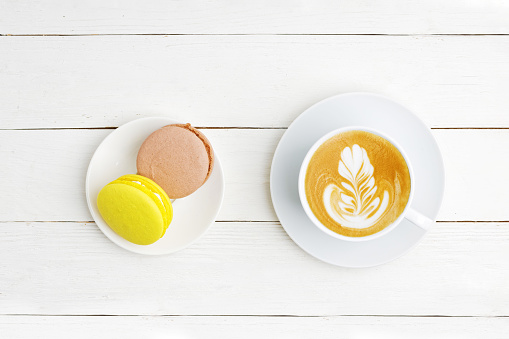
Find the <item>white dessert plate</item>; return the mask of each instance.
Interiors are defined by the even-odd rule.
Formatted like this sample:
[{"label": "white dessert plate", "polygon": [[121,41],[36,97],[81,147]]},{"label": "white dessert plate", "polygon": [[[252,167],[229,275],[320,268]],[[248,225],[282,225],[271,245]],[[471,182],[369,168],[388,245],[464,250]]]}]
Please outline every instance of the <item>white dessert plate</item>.
[{"label": "white dessert plate", "polygon": [[224,177],[219,158],[214,152],[214,168],[207,182],[195,192],[187,197],[175,200],[173,204],[174,217],[163,237],[152,245],[136,245],[124,239],[118,235],[108,226],[99,213],[96,202],[98,194],[105,185],[123,175],[136,173],[136,159],[138,151],[142,143],[152,132],[166,125],[180,123],[171,119],[162,117],[154,117],[135,120],[119,127],[104,139],[95,152],[90,162],[86,179],[86,194],[88,206],[93,218],[101,231],[113,242],[124,249],[140,254],[153,255],[169,254],[187,247],[204,234],[214,222],[222,204],[224,192]]},{"label": "white dessert plate", "polygon": [[318,259],[331,264],[344,267],[369,267],[386,263],[401,256],[417,244],[427,232],[405,219],[394,229],[379,238],[358,242],[347,241],[335,238],[318,229],[307,216],[300,202],[298,190],[298,176],[303,159],[313,144],[325,134],[340,127],[355,126],[363,126],[377,130],[391,137],[404,149],[414,169],[415,191],[411,207],[435,221],[443,198],[445,179],[444,166],[440,150],[429,128],[413,113],[399,104],[383,96],[367,93],[348,93],[331,97],[315,104],[300,115],[290,126],[281,139],[274,155],[271,170],[270,185],[273,204],[278,217],[285,230],[295,243],[308,253]]}]

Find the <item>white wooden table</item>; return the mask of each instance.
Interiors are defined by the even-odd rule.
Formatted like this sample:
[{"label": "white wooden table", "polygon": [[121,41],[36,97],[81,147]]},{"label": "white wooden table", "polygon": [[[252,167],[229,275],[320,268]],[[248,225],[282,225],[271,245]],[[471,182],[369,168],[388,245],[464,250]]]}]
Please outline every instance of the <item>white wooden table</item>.
[{"label": "white wooden table", "polygon": [[[508,162],[509,128],[509,4],[505,1],[373,1],[168,1],[17,1],[0,1],[0,272],[0,338],[212,338],[431,338],[507,338],[509,334],[509,182]],[[438,223],[419,246],[397,261],[370,269],[342,269],[318,261],[298,248],[284,232],[273,210],[268,183],[272,154],[286,127],[308,106],[328,96],[348,91],[369,91],[387,95],[417,113],[432,129],[443,151],[447,174],[446,192]],[[185,250],[169,256],[145,257],[128,252],[111,243],[94,225],[85,202],[84,183],[87,165],[96,147],[117,125],[145,116],[168,116],[203,128],[223,162],[227,183],[225,200],[217,222],[203,239]]]}]

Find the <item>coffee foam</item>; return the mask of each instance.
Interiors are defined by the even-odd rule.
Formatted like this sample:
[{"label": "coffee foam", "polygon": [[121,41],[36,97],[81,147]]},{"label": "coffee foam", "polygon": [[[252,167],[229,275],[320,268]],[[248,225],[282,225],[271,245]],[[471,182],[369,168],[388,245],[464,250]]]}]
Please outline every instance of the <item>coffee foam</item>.
[{"label": "coffee foam", "polygon": [[346,236],[359,237],[370,235],[380,231],[395,221],[406,207],[410,194],[410,176],[408,168],[402,155],[390,142],[375,134],[363,131],[348,131],[332,137],[323,143],[316,151],[310,161],[306,172],[305,183],[306,197],[311,209],[319,221],[325,226],[335,232]]}]

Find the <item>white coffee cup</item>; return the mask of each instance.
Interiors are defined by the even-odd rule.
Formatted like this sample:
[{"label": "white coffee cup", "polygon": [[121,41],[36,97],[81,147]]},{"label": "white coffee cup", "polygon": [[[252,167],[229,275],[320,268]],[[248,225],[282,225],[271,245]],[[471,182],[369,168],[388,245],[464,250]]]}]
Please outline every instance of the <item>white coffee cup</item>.
[{"label": "white coffee cup", "polygon": [[[371,240],[383,236],[398,226],[404,218],[425,230],[427,230],[434,224],[434,220],[430,219],[414,209],[410,207],[413,199],[415,182],[412,166],[406,154],[400,145],[388,136],[374,129],[358,126],[352,126],[337,129],[328,133],[315,142],[306,155],[302,163],[299,175],[298,183],[298,187],[301,203],[307,215],[314,224],[321,230],[327,234],[336,238],[349,241],[360,241]],[[354,130],[365,131],[379,136],[385,139],[398,149],[405,161],[409,171],[411,184],[409,198],[404,210],[394,222],[378,232],[367,236],[359,237],[351,237],[339,234],[331,230],[321,223],[314,214],[309,205],[305,192],[305,179],[307,168],[312,157],[318,148],[326,141],[338,134]]]}]

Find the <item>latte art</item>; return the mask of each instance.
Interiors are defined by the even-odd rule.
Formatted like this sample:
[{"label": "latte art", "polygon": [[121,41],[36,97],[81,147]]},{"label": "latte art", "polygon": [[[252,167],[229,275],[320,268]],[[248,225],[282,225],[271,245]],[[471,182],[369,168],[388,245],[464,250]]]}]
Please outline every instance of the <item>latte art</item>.
[{"label": "latte art", "polygon": [[324,189],[323,202],[326,210],[330,217],[343,226],[353,228],[366,228],[374,225],[385,213],[388,209],[389,201],[389,193],[385,190],[381,197],[376,195],[377,189],[373,175],[374,169],[369,160],[366,150],[355,144],[352,148],[346,147],[342,152],[338,168],[338,172],[342,179],[341,185],[343,189],[335,184],[330,184]]},{"label": "latte art", "polygon": [[353,237],[360,237],[377,233],[394,222],[401,214],[405,208],[410,195],[410,174],[404,158],[395,146],[385,139],[375,134],[364,131],[347,131],[334,136],[327,140],[315,151],[308,165],[305,178],[305,190],[306,198],[313,213],[322,224],[336,233]]}]

